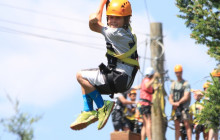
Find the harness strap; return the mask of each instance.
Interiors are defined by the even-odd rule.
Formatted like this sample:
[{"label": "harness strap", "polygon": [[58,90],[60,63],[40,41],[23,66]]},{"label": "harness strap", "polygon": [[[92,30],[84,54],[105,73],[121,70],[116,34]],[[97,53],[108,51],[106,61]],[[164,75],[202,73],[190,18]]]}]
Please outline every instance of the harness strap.
[{"label": "harness strap", "polygon": [[113,72],[112,72],[108,74],[107,73],[106,77],[110,87],[111,92],[112,90],[110,97],[110,98],[114,98],[114,93],[117,93],[117,88],[116,90],[115,85],[113,79]]},{"label": "harness strap", "polygon": [[114,93],[117,93],[117,89],[115,88],[114,79],[113,81],[114,76],[112,71],[114,70],[112,69],[111,69],[104,64],[102,62],[99,66],[100,71],[105,75],[105,80],[107,84],[108,82],[111,91],[110,98],[113,98],[114,97]]},{"label": "harness strap", "polygon": [[108,49],[107,51],[107,55],[108,54],[118,59],[123,62],[133,66],[138,66],[139,68],[139,64],[137,60],[130,58],[127,57],[131,56],[134,52],[135,54],[135,52],[137,48],[136,44],[135,46],[130,49],[130,50],[123,54],[119,55],[118,55],[114,52]]},{"label": "harness strap", "polygon": [[151,104],[151,105],[154,104],[150,101],[149,100],[140,98],[140,101],[147,102]]},{"label": "harness strap", "polygon": [[137,47],[138,46],[135,46],[133,47],[128,51],[125,53],[118,55],[114,52],[113,52],[108,49],[107,52],[109,54],[121,60],[122,59],[124,59],[130,56],[136,51]]}]

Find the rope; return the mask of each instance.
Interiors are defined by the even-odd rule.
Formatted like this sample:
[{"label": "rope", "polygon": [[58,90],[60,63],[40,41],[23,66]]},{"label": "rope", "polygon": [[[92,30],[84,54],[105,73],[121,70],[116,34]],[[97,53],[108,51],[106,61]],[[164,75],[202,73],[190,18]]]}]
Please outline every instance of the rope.
[{"label": "rope", "polygon": [[161,48],[162,50],[160,55],[158,56],[160,57],[156,57],[153,59],[157,60],[160,59],[163,55],[165,51],[164,46],[159,40],[160,40],[163,38],[160,36],[152,38],[151,37],[151,41],[155,41]]}]

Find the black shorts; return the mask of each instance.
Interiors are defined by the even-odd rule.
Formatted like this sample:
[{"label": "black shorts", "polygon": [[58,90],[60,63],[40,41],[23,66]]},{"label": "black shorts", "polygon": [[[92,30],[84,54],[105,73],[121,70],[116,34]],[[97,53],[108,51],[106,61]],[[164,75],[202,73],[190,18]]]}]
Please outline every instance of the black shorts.
[{"label": "black shorts", "polygon": [[123,112],[119,110],[113,110],[112,113],[112,121],[114,129],[115,130],[121,130],[119,129],[123,130],[124,125],[124,121],[125,121],[123,116]]},{"label": "black shorts", "polygon": [[151,115],[151,106],[146,106],[142,105],[140,109],[140,113],[141,115],[145,115],[146,116]]},{"label": "black shorts", "polygon": [[204,131],[205,129],[204,125],[199,125],[201,124],[197,125],[195,129],[196,133],[199,133]]},{"label": "black shorts", "polygon": [[[118,93],[119,92],[121,93],[127,91],[128,89],[127,90],[128,79],[129,79],[127,74],[125,73],[124,73],[117,71],[112,71],[111,73],[113,78],[114,86]],[[107,78],[106,79],[106,75],[103,74],[105,82],[105,84],[101,85],[97,85],[95,86],[98,91],[102,94],[111,94],[115,92],[112,91]]]},{"label": "black shorts", "polygon": [[134,130],[135,120],[130,120],[126,118],[125,119],[124,126],[128,128],[132,131]]}]

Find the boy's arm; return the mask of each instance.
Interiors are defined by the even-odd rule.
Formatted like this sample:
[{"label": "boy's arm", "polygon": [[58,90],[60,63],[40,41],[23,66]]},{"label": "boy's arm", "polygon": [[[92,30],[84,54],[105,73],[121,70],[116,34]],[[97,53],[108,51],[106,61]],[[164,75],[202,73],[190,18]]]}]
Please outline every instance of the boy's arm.
[{"label": "boy's arm", "polygon": [[101,2],[98,9],[97,13],[94,13],[90,15],[89,20],[89,26],[91,30],[96,32],[101,33],[101,31],[104,25],[103,24],[101,21],[102,19],[102,15],[104,7],[107,1],[108,0],[101,0]]},{"label": "boy's arm", "polygon": [[145,88],[147,88],[154,83],[155,80],[158,76],[159,78],[159,73],[157,71],[153,76],[151,80],[149,82],[145,83]]},{"label": "boy's arm", "polygon": [[136,85],[138,86],[133,87],[134,89],[139,90],[141,87],[141,85]]},{"label": "boy's arm", "polygon": [[127,100],[124,96],[121,96],[117,98],[123,103],[121,104],[135,104],[136,102],[135,101],[131,101]]},{"label": "boy's arm", "polygon": [[170,94],[169,97],[169,101],[172,106],[174,103],[173,98],[173,94]]}]

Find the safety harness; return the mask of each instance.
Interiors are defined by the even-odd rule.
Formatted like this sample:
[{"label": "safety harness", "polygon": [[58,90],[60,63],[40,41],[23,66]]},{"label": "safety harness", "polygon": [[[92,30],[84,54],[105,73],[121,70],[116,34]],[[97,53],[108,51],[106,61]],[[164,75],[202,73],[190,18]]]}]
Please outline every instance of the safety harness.
[{"label": "safety harness", "polygon": [[[173,98],[174,102],[178,101],[182,98],[184,94],[184,90],[187,83],[187,81],[184,81],[181,86],[181,89],[177,90],[179,89],[175,89],[176,81],[174,81],[171,86],[172,88],[173,90],[174,88],[174,93]],[[169,120],[172,120],[175,115],[176,112],[173,108],[171,114],[171,119]],[[181,111],[183,110],[188,111],[187,108],[182,108]]]},{"label": "safety harness", "polygon": [[177,102],[178,101],[183,97],[186,84],[187,84],[187,81],[185,81],[182,83],[181,84],[181,89],[177,89],[175,88],[176,82],[175,80],[172,84],[172,88],[174,89],[174,93],[173,98],[174,102]]},{"label": "safety harness", "polygon": [[[133,42],[131,43],[129,43],[129,45],[131,49],[125,53],[121,54],[117,54],[112,46],[112,44],[107,42],[106,45],[107,49],[106,58],[107,56],[108,65],[106,66],[105,64],[101,63],[99,66],[100,71],[105,75],[106,84],[107,83],[108,83],[110,87],[111,92],[110,93],[110,97],[112,98],[114,97],[114,93],[123,92],[124,92],[130,88],[133,83],[135,76],[139,68],[138,58],[136,40],[137,42],[136,35],[132,33],[131,35]],[[116,77],[118,73],[116,70],[117,64],[117,62],[121,62],[123,64],[128,65],[133,67],[132,76],[130,81],[126,88],[120,91],[121,90],[116,89],[115,84],[114,77]],[[130,31],[132,31],[131,28],[132,27],[129,27]]]}]

